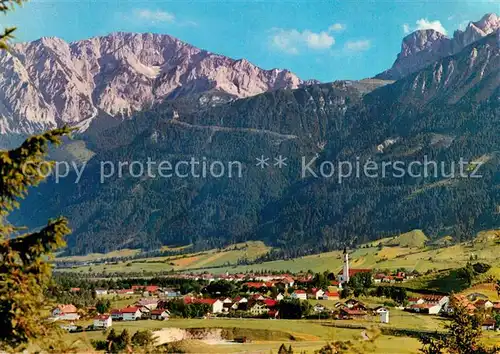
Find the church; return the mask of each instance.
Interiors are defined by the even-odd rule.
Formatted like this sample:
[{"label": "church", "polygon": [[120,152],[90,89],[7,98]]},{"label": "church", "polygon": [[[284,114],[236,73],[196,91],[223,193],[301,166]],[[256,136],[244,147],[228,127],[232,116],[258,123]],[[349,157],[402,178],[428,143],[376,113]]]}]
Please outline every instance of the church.
[{"label": "church", "polygon": [[348,283],[350,278],[356,274],[359,273],[371,273],[373,269],[351,269],[349,266],[349,255],[346,248],[344,248],[343,257],[343,269],[339,271],[337,277],[339,284]]}]

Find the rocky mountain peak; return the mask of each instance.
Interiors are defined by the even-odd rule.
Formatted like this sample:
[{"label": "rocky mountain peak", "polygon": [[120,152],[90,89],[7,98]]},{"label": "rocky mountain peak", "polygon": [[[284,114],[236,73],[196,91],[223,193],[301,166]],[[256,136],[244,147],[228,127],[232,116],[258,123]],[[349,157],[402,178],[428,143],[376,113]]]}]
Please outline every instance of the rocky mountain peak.
[{"label": "rocky mountain peak", "polygon": [[376,76],[377,79],[393,80],[397,80],[417,71],[422,69],[440,59],[459,52],[469,45],[499,29],[500,29],[500,19],[496,14],[493,13],[484,15],[478,22],[470,22],[464,31],[460,30],[455,31],[453,38],[448,38],[443,34],[434,30],[418,30],[408,35],[403,39],[401,51],[398,55],[396,60],[391,68]]},{"label": "rocky mountain peak", "polygon": [[44,37],[32,42],[16,44],[11,53],[0,53],[0,101],[0,134],[30,134],[64,124],[77,125],[84,128],[95,118],[104,115],[120,119],[162,100],[185,96],[219,92],[226,97],[242,98],[281,88],[296,88],[306,83],[289,71],[277,69],[267,70],[258,67],[244,59],[236,60],[200,49],[168,35],[159,34],[114,32],[108,35],[68,43],[57,37]]}]

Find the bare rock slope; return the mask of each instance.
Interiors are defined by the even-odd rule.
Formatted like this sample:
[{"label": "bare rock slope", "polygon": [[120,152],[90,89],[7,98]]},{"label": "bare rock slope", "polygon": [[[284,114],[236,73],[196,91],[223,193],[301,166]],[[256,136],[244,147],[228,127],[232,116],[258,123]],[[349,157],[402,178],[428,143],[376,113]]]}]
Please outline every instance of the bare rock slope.
[{"label": "bare rock slope", "polygon": [[97,37],[70,43],[57,38],[43,38],[33,42],[16,44],[10,53],[0,53],[0,134],[30,134],[64,124],[77,125],[84,131],[94,118],[103,115],[122,118],[164,99],[210,92],[210,100],[217,100],[216,92],[227,97],[242,98],[281,88],[294,88],[314,82],[304,82],[288,70],[263,70],[244,59],[236,60],[200,49],[167,35],[126,33],[114,33],[104,37]]}]

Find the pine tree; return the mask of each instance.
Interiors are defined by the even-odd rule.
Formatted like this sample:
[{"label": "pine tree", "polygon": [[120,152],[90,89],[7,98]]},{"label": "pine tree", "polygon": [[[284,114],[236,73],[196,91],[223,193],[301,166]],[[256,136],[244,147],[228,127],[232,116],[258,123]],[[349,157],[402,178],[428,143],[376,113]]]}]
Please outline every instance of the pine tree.
[{"label": "pine tree", "polygon": [[[61,128],[27,139],[19,148],[9,151],[0,151],[0,350],[19,350],[31,340],[47,335],[51,329],[41,317],[42,309],[48,304],[43,295],[51,280],[51,266],[48,262],[55,251],[64,245],[64,236],[70,233],[67,221],[63,218],[51,219],[46,226],[37,232],[23,234],[22,229],[14,226],[7,221],[7,217],[12,210],[19,207],[19,199],[26,195],[29,187],[35,186],[45,178],[39,173],[45,165],[49,168],[53,164],[45,160],[49,143],[60,144],[62,137],[70,133],[69,128]],[[7,41],[11,38],[15,28],[7,28],[0,37],[0,49],[7,49]],[[5,13],[12,8],[14,4],[21,4],[22,0],[0,0],[0,12]]]},{"label": "pine tree", "polygon": [[[4,31],[0,36],[0,50],[7,50],[8,48],[8,41],[13,38],[13,34],[16,29],[15,27],[7,27],[3,29],[5,30]],[[0,12],[5,14],[8,11],[13,10],[15,4],[20,5],[21,5],[23,1],[27,1],[25,0],[0,0]]]}]

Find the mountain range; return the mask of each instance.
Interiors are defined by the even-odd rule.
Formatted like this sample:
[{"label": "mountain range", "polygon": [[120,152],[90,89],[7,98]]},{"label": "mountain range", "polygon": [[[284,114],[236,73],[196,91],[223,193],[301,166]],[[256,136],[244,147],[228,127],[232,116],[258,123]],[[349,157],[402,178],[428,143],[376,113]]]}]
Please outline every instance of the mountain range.
[{"label": "mountain range", "polygon": [[114,117],[120,120],[166,99],[172,99],[190,95],[208,94],[199,98],[203,104],[214,104],[221,100],[244,98],[268,91],[283,88],[293,89],[316,81],[303,81],[288,70],[263,70],[244,59],[236,60],[199,49],[170,36],[154,34],[114,33],[107,36],[68,43],[58,38],[43,38],[33,42],[14,45],[11,51],[0,53],[0,65],[3,69],[0,74],[0,134],[31,134],[66,124],[79,127],[84,132],[96,117]]},{"label": "mountain range", "polygon": [[[345,81],[323,84],[297,80],[281,89],[275,87],[255,95],[247,89],[240,99],[235,89],[216,80],[213,88],[197,90],[174,89],[175,94],[136,112],[131,118],[91,134],[93,121],[77,142],[69,143],[64,153],[81,156],[88,163],[79,183],[75,184],[74,174],[56,184],[53,178],[30,194],[20,211],[12,215],[11,221],[34,228],[41,226],[50,217],[61,214],[68,216],[74,233],[68,238],[68,253],[105,252],[120,248],[156,249],[162,245],[193,245],[197,249],[216,247],[251,239],[263,240],[278,249],[274,257],[289,257],[341,247],[418,228],[433,237],[450,234],[457,239],[470,238],[476,230],[500,225],[498,199],[500,195],[499,144],[500,124],[500,53],[498,32],[488,34],[484,35],[452,55],[438,56],[426,66],[411,70],[396,82],[379,80]],[[461,158],[483,163],[481,179],[455,179],[443,176],[392,178],[349,178],[342,182],[329,178],[301,177],[301,158],[317,158],[311,166],[316,171],[324,161],[374,161],[381,163],[399,160],[407,164],[427,156],[447,166]],[[204,157],[209,161],[241,161],[244,172],[242,178],[135,178],[129,173],[100,182],[100,161],[171,161],[188,160],[194,156]],[[272,159],[281,155],[287,157],[287,168],[258,169],[255,157],[266,156]],[[112,111],[108,109],[107,118],[113,120]],[[216,100],[205,105],[207,97]],[[423,63],[416,59],[415,68]]]}]

